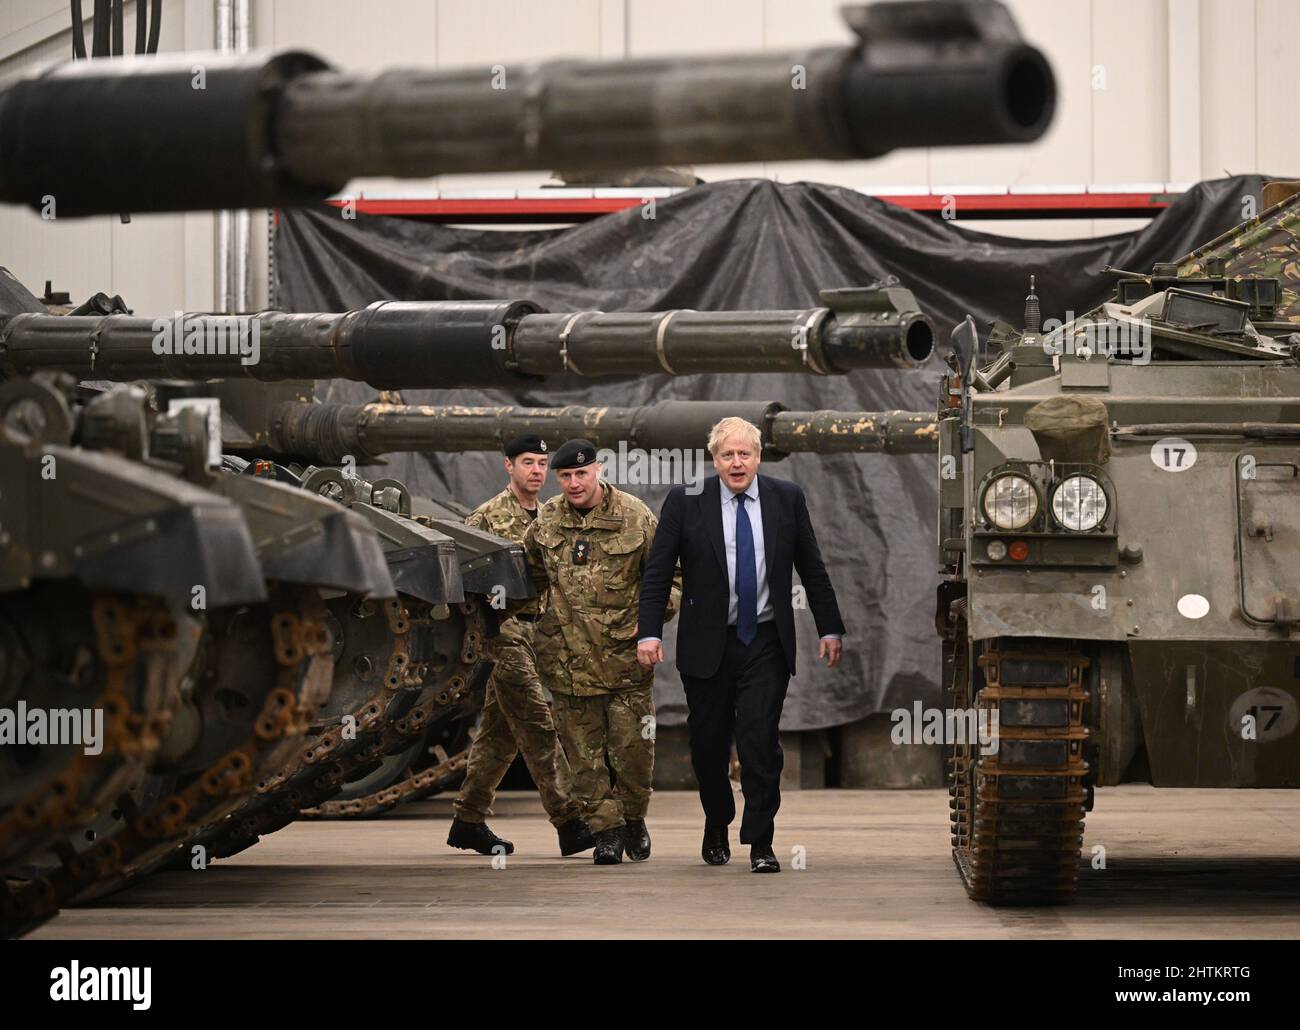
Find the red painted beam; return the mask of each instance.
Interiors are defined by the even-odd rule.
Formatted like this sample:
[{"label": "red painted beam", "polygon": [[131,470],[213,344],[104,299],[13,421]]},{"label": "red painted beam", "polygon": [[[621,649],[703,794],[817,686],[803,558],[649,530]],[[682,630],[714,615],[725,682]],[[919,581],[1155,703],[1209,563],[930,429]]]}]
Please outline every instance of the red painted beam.
[{"label": "red painted beam", "polygon": [[[1088,193],[1072,194],[1006,194],[972,195],[958,194],[951,197],[958,211],[991,211],[1024,213],[1029,218],[1043,211],[1076,210],[1080,212],[1094,212],[1099,209],[1113,210],[1118,209],[1131,210],[1137,213],[1158,211],[1168,206],[1177,194]],[[947,199],[944,195],[880,196],[876,198],[913,210],[926,212],[942,210]]]},{"label": "red painted beam", "polygon": [[[644,198],[622,196],[587,198],[357,198],[352,201],[358,214],[420,217],[440,221],[502,222],[576,222],[640,206]],[[1155,214],[1167,207],[1178,194],[1162,193],[1065,193],[1057,194],[958,194],[951,197],[958,218],[980,215],[986,218],[1049,218],[1130,217]],[[876,198],[917,212],[941,214],[948,198],[938,194],[883,195]],[[339,208],[346,203],[341,198],[328,201]]]},{"label": "red painted beam", "polygon": [[[368,199],[363,197],[355,200],[355,211],[365,214],[418,216],[453,219],[459,216],[496,217],[509,221],[511,216],[553,215],[555,220],[584,219],[637,206],[641,201],[635,198],[479,199],[470,198],[422,199]],[[346,202],[333,198],[329,203],[340,207]]]}]

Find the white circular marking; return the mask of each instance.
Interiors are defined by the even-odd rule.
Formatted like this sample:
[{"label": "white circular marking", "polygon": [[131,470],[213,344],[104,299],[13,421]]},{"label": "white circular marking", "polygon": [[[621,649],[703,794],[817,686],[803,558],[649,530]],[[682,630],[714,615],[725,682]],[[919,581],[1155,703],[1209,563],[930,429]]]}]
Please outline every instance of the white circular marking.
[{"label": "white circular marking", "polygon": [[1198,454],[1195,445],[1185,439],[1178,437],[1166,437],[1157,441],[1151,448],[1151,459],[1157,468],[1170,472],[1180,472],[1191,468],[1196,462]]},{"label": "white circular marking", "polygon": [[1210,607],[1208,600],[1204,596],[1197,594],[1188,594],[1181,597],[1177,603],[1177,608],[1180,614],[1186,618],[1195,620],[1200,619],[1209,613]]},{"label": "white circular marking", "polygon": [[1292,694],[1272,687],[1258,687],[1247,690],[1236,698],[1230,707],[1228,717],[1231,731],[1236,734],[1242,734],[1244,716],[1251,715],[1254,720],[1254,740],[1261,742],[1275,741],[1292,734],[1300,722],[1300,707]]}]

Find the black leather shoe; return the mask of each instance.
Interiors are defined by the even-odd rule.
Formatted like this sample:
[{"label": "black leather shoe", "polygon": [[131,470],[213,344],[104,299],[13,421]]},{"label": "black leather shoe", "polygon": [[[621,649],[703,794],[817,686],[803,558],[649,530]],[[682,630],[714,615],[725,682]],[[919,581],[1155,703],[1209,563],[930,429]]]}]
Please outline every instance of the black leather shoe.
[{"label": "black leather shoe", "polygon": [[717,866],[725,865],[729,861],[730,855],[728,836],[728,829],[724,827],[714,829],[706,826],[703,839],[701,851],[702,858],[707,864]]},{"label": "black leather shoe", "polygon": [[596,840],[584,818],[575,818],[557,827],[560,849],[562,856],[570,856],[590,849],[595,846]]},{"label": "black leather shoe", "polygon": [[625,843],[623,826],[617,828],[605,830],[596,835],[593,856],[594,863],[600,865],[620,864],[623,858]]},{"label": "black leather shoe", "polygon": [[764,845],[753,845],[750,853],[751,865],[751,871],[755,873],[778,873],[782,870],[770,846]]},{"label": "black leather shoe", "polygon": [[651,839],[644,820],[625,820],[625,840],[627,856],[630,860],[638,862],[648,859],[651,854]]},{"label": "black leather shoe", "polygon": [[497,836],[483,823],[474,823],[453,819],[446,843],[451,847],[475,851],[481,855],[513,854],[514,846],[511,842]]}]

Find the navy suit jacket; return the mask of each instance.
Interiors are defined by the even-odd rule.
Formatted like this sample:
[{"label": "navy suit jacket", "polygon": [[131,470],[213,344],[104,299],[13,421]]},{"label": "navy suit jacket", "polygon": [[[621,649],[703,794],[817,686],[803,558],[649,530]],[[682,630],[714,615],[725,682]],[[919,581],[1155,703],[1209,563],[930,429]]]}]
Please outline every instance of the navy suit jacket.
[{"label": "navy suit jacket", "polygon": [[[681,564],[682,590],[676,649],[677,666],[680,674],[703,679],[715,675],[721,664],[726,637],[730,594],[722,521],[719,477],[713,476],[698,494],[688,495],[684,486],[673,487],[663,504],[652,548],[643,571],[640,594],[638,637],[662,637],[665,611],[676,565]],[[797,570],[820,636],[845,633],[832,584],[823,563],[802,489],[792,482],[762,475],[758,477],[768,584],[774,619],[790,674],[795,672],[796,641],[792,597],[793,572]]]}]

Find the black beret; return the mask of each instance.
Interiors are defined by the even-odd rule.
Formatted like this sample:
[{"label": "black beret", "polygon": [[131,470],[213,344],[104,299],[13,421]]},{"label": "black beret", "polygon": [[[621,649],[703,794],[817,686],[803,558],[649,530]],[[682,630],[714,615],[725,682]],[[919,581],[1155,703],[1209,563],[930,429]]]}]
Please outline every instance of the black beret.
[{"label": "black beret", "polygon": [[515,438],[506,443],[504,450],[505,457],[512,459],[523,453],[531,453],[546,454],[549,450],[548,446],[542,438],[535,434],[527,434]]},{"label": "black beret", "polygon": [[593,463],[597,460],[597,451],[595,446],[590,442],[584,439],[572,439],[563,444],[554,454],[550,463],[550,469],[558,470],[583,467]]}]

